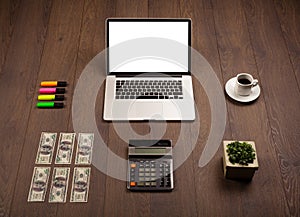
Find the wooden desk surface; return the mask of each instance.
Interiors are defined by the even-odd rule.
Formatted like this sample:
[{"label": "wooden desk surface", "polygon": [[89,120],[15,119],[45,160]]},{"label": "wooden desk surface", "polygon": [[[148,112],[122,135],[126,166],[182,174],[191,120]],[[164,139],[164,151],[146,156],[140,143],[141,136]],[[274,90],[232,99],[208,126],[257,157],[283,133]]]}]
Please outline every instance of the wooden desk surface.
[{"label": "wooden desk surface", "polygon": [[[300,94],[299,90],[300,78],[300,2],[296,0],[178,0],[171,1],[155,0],[116,0],[112,1],[98,0],[67,1],[55,0],[51,1],[1,0],[0,5],[0,24],[1,28],[0,53],[0,122],[0,216],[131,216],[300,216]],[[40,135],[42,131],[58,132],[73,132],[71,108],[74,88],[82,71],[92,58],[105,48],[105,21],[106,17],[190,17],[193,22],[192,44],[210,63],[222,84],[239,72],[250,72],[259,79],[262,91],[261,96],[254,104],[244,105],[233,102],[226,97],[227,115],[227,122],[224,139],[254,140],[257,146],[260,167],[250,184],[224,179],[222,172],[222,152],[221,145],[210,162],[203,168],[198,167],[198,162],[205,145],[211,124],[211,112],[205,92],[199,83],[194,79],[195,100],[201,116],[200,125],[200,132],[195,149],[187,159],[175,172],[175,190],[169,193],[133,193],[126,190],[125,182],[109,177],[92,166],[92,172],[89,198],[87,203],[76,204],[68,202],[64,204],[49,204],[47,199],[42,203],[28,203],[27,198]],[[66,108],[58,110],[42,110],[35,108],[40,81],[50,79],[68,80]],[[119,138],[112,124],[101,120],[104,87],[98,93],[97,103],[99,113],[95,113],[99,131],[110,149],[125,159],[127,148],[126,143]],[[169,122],[164,137],[177,141],[181,126],[181,122]],[[131,123],[132,128],[139,134],[149,133],[149,123]],[[187,124],[185,137],[187,142],[192,138],[194,130]]]}]

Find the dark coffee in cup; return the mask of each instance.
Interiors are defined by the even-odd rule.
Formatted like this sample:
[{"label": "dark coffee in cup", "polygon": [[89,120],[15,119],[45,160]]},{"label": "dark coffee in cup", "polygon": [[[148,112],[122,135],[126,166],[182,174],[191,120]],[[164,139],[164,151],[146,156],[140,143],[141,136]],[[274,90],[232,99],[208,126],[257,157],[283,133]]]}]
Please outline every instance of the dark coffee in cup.
[{"label": "dark coffee in cup", "polygon": [[251,75],[247,73],[241,73],[236,76],[236,78],[235,93],[238,95],[242,96],[246,96],[250,95],[252,87],[256,86],[258,84],[258,80],[257,79],[253,79],[252,75]]},{"label": "dark coffee in cup", "polygon": [[245,78],[240,78],[242,79],[238,79],[238,82],[241,84],[247,85],[251,84],[251,81]]}]

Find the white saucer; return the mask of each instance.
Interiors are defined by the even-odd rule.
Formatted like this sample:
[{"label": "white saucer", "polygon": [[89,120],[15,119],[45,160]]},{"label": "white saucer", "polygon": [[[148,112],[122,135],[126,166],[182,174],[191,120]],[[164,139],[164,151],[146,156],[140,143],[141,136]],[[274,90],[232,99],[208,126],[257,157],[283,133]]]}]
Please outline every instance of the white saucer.
[{"label": "white saucer", "polygon": [[236,81],[236,77],[232,77],[234,78],[229,79],[225,85],[225,90],[229,97],[237,101],[242,102],[249,102],[253,101],[259,97],[260,93],[260,89],[259,85],[256,85],[256,86],[252,88],[250,95],[246,96],[241,96],[235,93],[234,89]]}]

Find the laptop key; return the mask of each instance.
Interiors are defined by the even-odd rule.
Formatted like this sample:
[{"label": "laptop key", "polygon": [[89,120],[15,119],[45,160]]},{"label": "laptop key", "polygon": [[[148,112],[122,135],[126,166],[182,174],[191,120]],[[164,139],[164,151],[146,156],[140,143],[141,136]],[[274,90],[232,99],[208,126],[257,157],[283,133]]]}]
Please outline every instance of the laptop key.
[{"label": "laptop key", "polygon": [[137,99],[158,99],[158,98],[157,94],[156,96],[146,95],[144,96],[137,96]]},{"label": "laptop key", "polygon": [[173,92],[173,95],[182,95],[182,92]]}]

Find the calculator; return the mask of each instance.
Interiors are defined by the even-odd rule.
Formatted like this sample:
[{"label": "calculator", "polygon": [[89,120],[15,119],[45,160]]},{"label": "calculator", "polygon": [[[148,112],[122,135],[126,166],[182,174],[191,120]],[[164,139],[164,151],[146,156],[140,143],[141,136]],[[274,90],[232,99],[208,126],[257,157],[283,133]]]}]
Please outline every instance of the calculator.
[{"label": "calculator", "polygon": [[170,191],[174,188],[173,173],[173,169],[172,148],[170,140],[129,140],[128,157],[128,173],[127,188],[132,191]]}]

